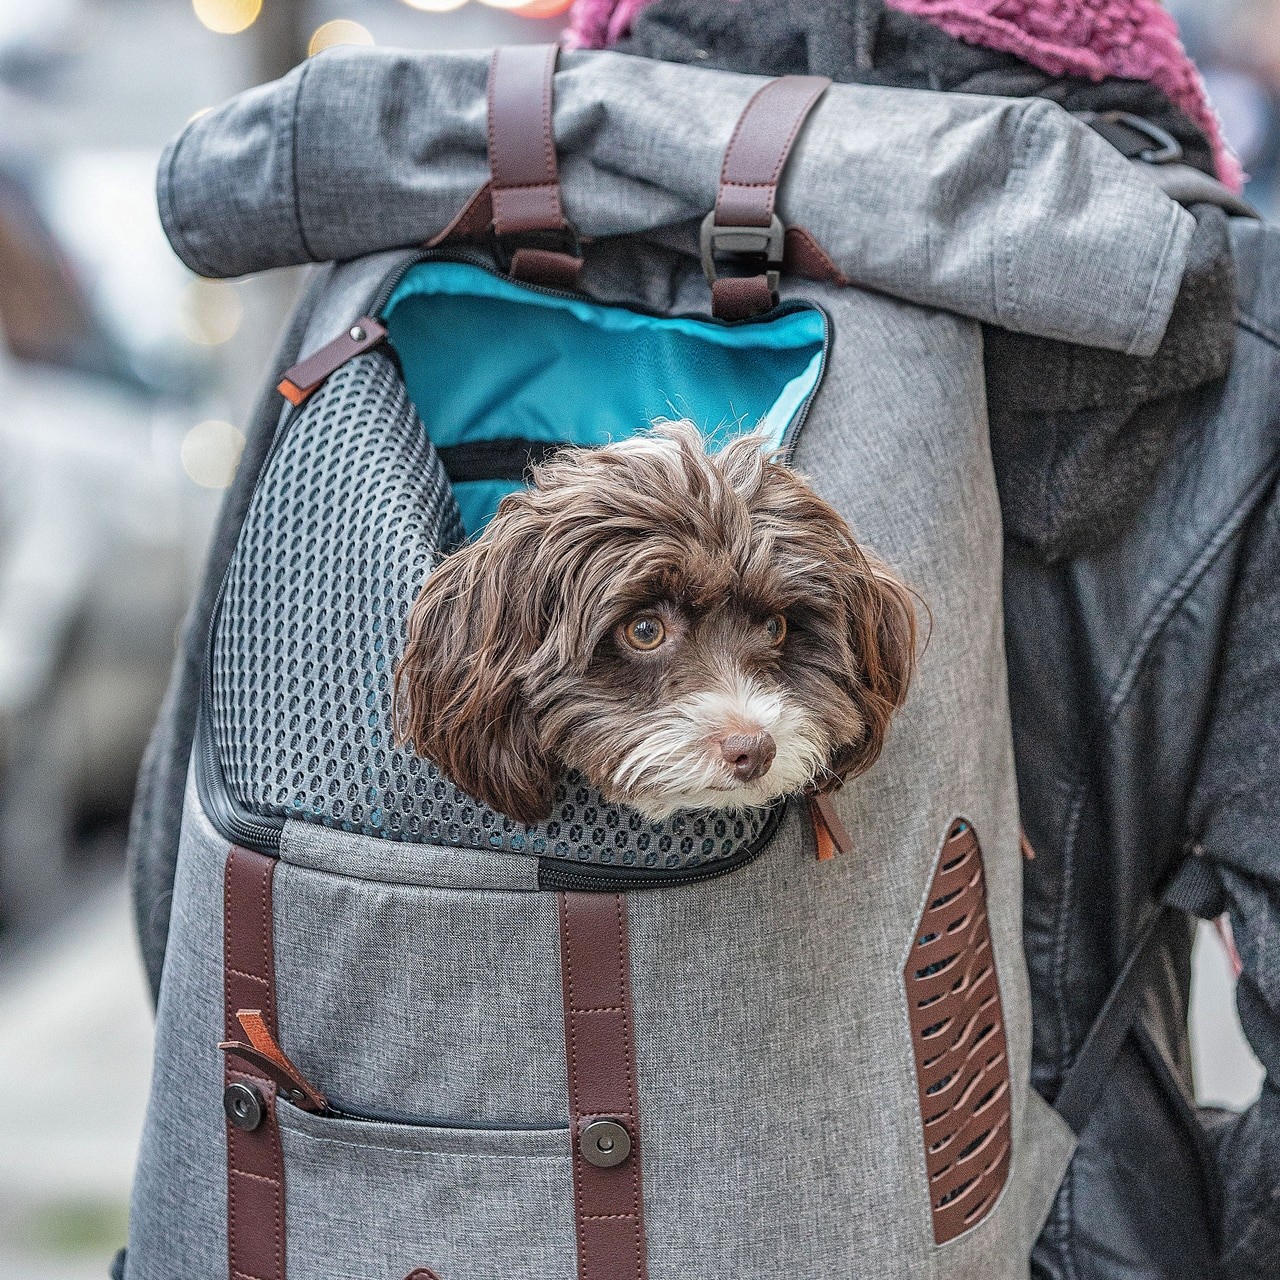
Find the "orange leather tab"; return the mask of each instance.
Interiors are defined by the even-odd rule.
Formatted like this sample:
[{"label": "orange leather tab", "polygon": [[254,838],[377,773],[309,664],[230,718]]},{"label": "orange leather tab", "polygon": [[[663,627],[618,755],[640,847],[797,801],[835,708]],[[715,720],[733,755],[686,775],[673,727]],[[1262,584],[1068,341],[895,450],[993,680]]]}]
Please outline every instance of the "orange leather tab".
[{"label": "orange leather tab", "polygon": [[[235,1014],[249,1042],[249,1048],[260,1058],[273,1065],[283,1078],[281,1082],[295,1094],[301,1095],[300,1103],[306,1109],[322,1111],[327,1109],[327,1101],[322,1093],[308,1082],[306,1078],[279,1046],[261,1010],[255,1009],[242,1009]],[[224,1042],[220,1048],[233,1053],[244,1048],[235,1042]]]},{"label": "orange leather tab", "polygon": [[809,816],[814,830],[818,861],[824,861],[835,857],[837,853],[848,855],[853,852],[854,844],[852,837],[838,815],[829,795],[813,794],[808,797]]}]

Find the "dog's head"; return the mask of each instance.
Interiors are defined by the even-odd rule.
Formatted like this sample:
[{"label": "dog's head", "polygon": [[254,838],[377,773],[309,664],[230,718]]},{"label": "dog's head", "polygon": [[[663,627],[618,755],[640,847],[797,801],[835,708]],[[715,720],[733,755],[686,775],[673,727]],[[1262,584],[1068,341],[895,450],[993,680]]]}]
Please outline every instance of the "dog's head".
[{"label": "dog's head", "polygon": [[675,423],[597,450],[565,450],[533,470],[531,488],[506,497],[480,538],[444,560],[429,577],[410,612],[405,652],[397,670],[398,732],[476,799],[526,824],[548,817],[560,769],[578,769],[610,802],[627,804],[655,820],[685,808],[731,809],[761,805],[802,788],[826,790],[869,767],[879,755],[891,716],[904,699],[915,657],[915,615],[909,590],[857,544],[844,520],[797,475],[762,452],[760,437],[745,437],[710,455],[691,423]]}]

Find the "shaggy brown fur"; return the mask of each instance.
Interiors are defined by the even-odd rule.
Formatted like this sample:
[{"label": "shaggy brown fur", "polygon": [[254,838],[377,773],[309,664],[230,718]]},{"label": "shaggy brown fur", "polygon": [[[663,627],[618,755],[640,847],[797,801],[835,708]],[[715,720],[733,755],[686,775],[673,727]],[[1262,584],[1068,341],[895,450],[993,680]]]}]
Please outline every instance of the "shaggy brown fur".
[{"label": "shaggy brown fur", "polygon": [[[859,547],[842,517],[793,471],[764,454],[759,437],[742,438],[711,456],[691,423],[671,423],[621,443],[594,450],[567,449],[534,470],[530,489],[508,496],[480,538],[444,560],[428,578],[409,615],[406,649],[397,670],[398,732],[476,799],[526,824],[549,816],[558,774],[576,768],[612,802],[627,804],[656,819],[682,807],[740,808],[803,789],[829,790],[874,764],[892,715],[903,702],[915,659],[916,626],[911,594],[888,569]],[[636,644],[662,634],[650,652]]]}]

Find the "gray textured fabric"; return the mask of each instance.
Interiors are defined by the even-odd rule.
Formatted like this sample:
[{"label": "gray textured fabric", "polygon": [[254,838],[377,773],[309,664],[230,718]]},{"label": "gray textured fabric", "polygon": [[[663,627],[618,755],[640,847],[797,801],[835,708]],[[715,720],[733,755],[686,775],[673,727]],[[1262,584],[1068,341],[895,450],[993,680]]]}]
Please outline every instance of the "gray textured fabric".
[{"label": "gray textured fabric", "polygon": [[226,1277],[226,1187],[221,1055],[216,1046],[223,1038],[222,961],[222,874],[228,847],[201,812],[193,785],[188,785],[169,925],[172,940],[160,985],[151,1091],[131,1201],[127,1280],[199,1280]]},{"label": "gray textured fabric", "polygon": [[[1021,864],[1001,633],[1000,524],[985,430],[981,332],[975,323],[861,291],[807,288],[858,357],[835,360],[797,445],[796,464],[928,601],[933,628],[917,681],[877,766],[836,799],[856,844],[853,855],[818,863],[805,825],[793,811],[761,858],[722,879],[630,894],[631,947],[651,1280],[774,1280],[778,1275],[1023,1280],[1030,1247],[1071,1150],[1070,1133],[1030,1092],[1026,977],[1019,943]],[[555,895],[511,887],[509,854],[446,850],[289,824],[274,888],[279,1020],[283,1048],[343,1110],[382,1117],[378,1123],[284,1113],[290,1280],[405,1276],[414,1266],[436,1267],[443,1280],[569,1280],[575,1273],[569,1160],[554,1149],[568,1109]],[[944,836],[957,815],[973,823],[985,855],[991,927],[1011,1066],[1013,1166],[1005,1191],[988,1217],[945,1247],[932,1244],[916,1073],[902,973]],[[222,1070],[212,1046],[220,1031],[219,893],[224,852],[189,792],[152,1101],[135,1197],[129,1280],[210,1280],[225,1273],[223,1148],[216,1106]]]},{"label": "gray textured fabric", "polygon": [[318,1118],[285,1106],[281,1114],[282,1141],[290,1185],[288,1206],[289,1275],[337,1280],[398,1280],[425,1263],[444,1280],[574,1279],[577,1275],[572,1198],[565,1193],[572,1176],[565,1130],[496,1131],[435,1129]]},{"label": "gray textured fabric", "polygon": [[356,836],[308,823],[287,822],[281,835],[280,854],[283,860],[298,867],[329,871],[354,878],[444,888],[477,888],[537,891],[537,861],[523,855],[506,855],[424,844],[416,847],[412,859],[407,860],[379,838]]},{"label": "gray textured fabric", "polygon": [[[1049,102],[938,94],[875,86],[835,85],[817,106],[792,154],[778,208],[786,224],[806,227],[854,283],[1028,333],[1142,354],[1155,350],[1175,298],[1193,221],[1088,129]],[[282,81],[249,92],[194,121],[166,151],[159,175],[160,208],[168,238],[189,266],[205,275],[234,275],[290,263],[351,257],[426,240],[446,227],[486,179],[485,54],[337,49],[309,60]],[[587,237],[609,237],[684,224],[689,226],[712,207],[724,148],[742,108],[762,82],[757,78],[676,66],[610,53],[565,55],[556,82],[556,131],[568,215]]]}]

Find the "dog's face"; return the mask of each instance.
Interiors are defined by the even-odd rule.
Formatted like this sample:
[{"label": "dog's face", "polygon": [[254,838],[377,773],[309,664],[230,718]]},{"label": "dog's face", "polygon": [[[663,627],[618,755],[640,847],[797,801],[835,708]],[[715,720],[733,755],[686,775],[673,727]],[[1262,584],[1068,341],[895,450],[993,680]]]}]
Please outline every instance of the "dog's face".
[{"label": "dog's face", "polygon": [[629,805],[654,820],[686,808],[734,809],[760,805],[804,788],[826,790],[871,766],[881,749],[890,718],[905,696],[915,653],[915,617],[909,590],[858,546],[844,520],[795,473],[763,454],[758,437],[743,438],[711,456],[691,424],[673,424],[599,450],[566,450],[534,470],[530,489],[507,497],[480,538],[443,561],[427,581],[410,613],[405,653],[396,673],[399,733],[476,799],[524,823],[549,817],[557,774],[576,768],[611,802]]}]

